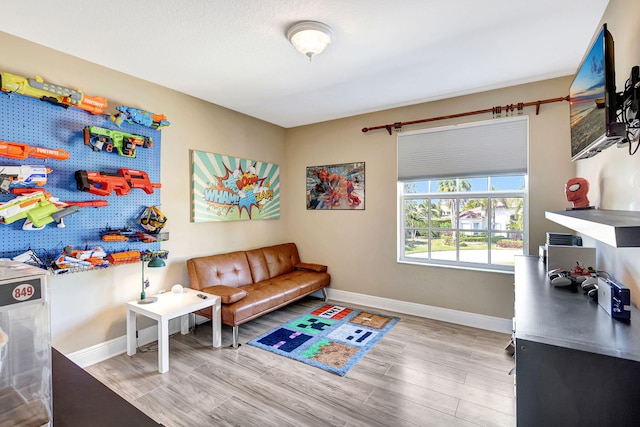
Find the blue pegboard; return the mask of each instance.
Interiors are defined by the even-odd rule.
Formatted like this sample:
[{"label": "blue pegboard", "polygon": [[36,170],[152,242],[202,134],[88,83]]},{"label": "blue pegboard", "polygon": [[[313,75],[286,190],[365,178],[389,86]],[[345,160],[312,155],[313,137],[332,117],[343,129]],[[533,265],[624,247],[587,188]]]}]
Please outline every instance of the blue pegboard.
[{"label": "blue pegboard", "polygon": [[[160,189],[154,189],[153,194],[147,194],[140,189],[132,189],[130,194],[123,196],[110,195],[103,198],[77,189],[74,173],[78,170],[84,170],[116,173],[121,167],[146,171],[152,183],[160,183],[161,132],[140,125],[123,123],[120,129],[112,123],[108,115],[95,115],[72,107],[65,109],[37,99],[15,94],[0,93],[0,140],[21,143],[53,149],[62,148],[70,153],[69,161],[31,158],[21,161],[0,157],[0,166],[45,165],[51,169],[45,190],[62,201],[107,200],[109,205],[101,208],[85,207],[78,212],[65,218],[66,228],[59,228],[54,224],[49,224],[42,230],[22,230],[24,219],[8,225],[0,224],[2,246],[0,250],[2,254],[23,252],[29,249],[51,253],[59,253],[65,246],[70,245],[77,249],[101,247],[108,253],[130,250],[159,250],[160,243],[123,242],[117,243],[102,242],[101,234],[108,227],[113,229],[126,227],[143,231],[135,222],[146,206],[160,206]],[[154,143],[151,148],[137,147],[136,158],[120,157],[116,151],[110,152],[103,151],[95,152],[84,144],[83,131],[86,126],[96,126],[151,137]],[[17,195],[0,194],[0,202],[8,201]]]}]

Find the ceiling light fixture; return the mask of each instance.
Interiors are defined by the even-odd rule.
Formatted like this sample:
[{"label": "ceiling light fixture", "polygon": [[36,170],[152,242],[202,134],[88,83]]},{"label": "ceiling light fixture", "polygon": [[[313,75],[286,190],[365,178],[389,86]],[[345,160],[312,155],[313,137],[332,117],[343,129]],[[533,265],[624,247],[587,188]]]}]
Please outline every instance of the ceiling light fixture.
[{"label": "ceiling light fixture", "polygon": [[294,24],[287,29],[286,34],[287,38],[294,47],[311,61],[312,57],[319,54],[325,50],[332,40],[333,32],[329,26],[323,23],[315,21],[302,21]]}]

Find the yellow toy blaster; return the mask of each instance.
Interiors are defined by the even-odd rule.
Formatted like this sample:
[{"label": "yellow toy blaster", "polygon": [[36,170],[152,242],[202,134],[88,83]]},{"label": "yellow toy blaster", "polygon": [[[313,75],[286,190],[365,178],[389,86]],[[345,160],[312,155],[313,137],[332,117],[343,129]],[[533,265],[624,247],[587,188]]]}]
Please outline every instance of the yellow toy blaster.
[{"label": "yellow toy blaster", "polygon": [[60,211],[58,207],[48,199],[47,195],[43,192],[35,192],[35,193],[19,196],[7,202],[0,204],[0,221],[4,224],[9,224],[22,219],[26,219],[33,223],[35,227],[43,227],[47,224],[54,221],[52,215]]},{"label": "yellow toy blaster", "polygon": [[70,106],[84,110],[94,114],[102,114],[107,107],[107,102],[106,98],[100,97],[88,97],[80,90],[74,90],[58,85],[46,82],[39,76],[35,76],[35,78],[27,78],[7,73],[0,73],[0,90],[4,92],[15,93],[39,99],[66,108]]},{"label": "yellow toy blaster", "polygon": [[77,212],[80,208],[88,206],[95,207],[100,207],[109,205],[106,200],[97,200],[85,202],[63,202],[41,189],[31,189],[13,189],[15,193],[22,194],[17,197],[4,203],[0,203],[0,223],[6,224],[10,224],[19,220],[24,219],[23,230],[40,230],[50,223],[55,222],[59,228],[65,228],[64,217]]}]

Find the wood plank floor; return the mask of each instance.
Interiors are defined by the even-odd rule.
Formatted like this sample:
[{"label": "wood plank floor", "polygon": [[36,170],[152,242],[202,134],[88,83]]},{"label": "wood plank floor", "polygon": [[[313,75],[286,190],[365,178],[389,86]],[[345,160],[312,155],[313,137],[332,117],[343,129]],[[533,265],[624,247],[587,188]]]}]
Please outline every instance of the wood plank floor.
[{"label": "wood plank floor", "polygon": [[[231,328],[222,326],[222,349],[212,349],[210,324],[199,325],[194,333],[172,336],[170,340],[170,371],[164,374],[157,373],[157,352],[149,351],[130,357],[124,354],[88,367],[87,371],[157,421],[168,427],[179,426],[344,426],[515,426],[513,377],[507,374],[515,364],[504,349],[510,338],[506,335],[372,308],[374,312],[393,314],[401,319],[373,349],[343,377],[245,344],[238,349],[231,349]],[[320,299],[309,297],[240,327],[240,342],[243,343],[323,303]]]}]

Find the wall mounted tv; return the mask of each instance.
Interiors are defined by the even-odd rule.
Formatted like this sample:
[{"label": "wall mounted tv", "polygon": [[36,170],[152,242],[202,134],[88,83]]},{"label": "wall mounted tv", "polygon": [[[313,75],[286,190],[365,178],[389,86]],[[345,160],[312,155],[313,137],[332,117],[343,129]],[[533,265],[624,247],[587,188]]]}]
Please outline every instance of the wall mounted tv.
[{"label": "wall mounted tv", "polygon": [[617,120],[617,104],[615,86],[614,53],[614,43],[605,23],[590,46],[577,71],[569,90],[571,141],[571,157],[572,161],[591,157],[621,140],[626,136],[626,127],[624,123]]}]

